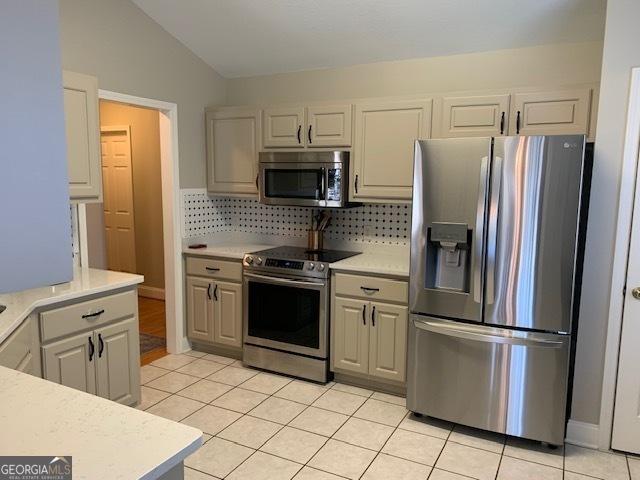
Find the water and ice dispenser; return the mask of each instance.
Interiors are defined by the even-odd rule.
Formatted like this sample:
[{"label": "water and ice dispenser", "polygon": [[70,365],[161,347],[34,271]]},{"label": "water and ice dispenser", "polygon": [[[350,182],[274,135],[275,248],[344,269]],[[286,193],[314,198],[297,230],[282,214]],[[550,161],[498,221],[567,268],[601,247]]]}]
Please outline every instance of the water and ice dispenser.
[{"label": "water and ice dispenser", "polygon": [[427,261],[426,276],[426,288],[449,290],[469,293],[470,275],[470,253],[472,231],[467,224],[455,223],[433,222],[428,226],[426,252]]}]

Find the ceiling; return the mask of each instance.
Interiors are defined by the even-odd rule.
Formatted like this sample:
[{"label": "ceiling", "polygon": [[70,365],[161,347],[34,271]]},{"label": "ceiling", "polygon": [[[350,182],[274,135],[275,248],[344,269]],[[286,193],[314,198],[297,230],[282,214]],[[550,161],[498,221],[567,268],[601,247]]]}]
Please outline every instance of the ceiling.
[{"label": "ceiling", "polygon": [[238,77],[350,65],[383,61],[476,52],[557,43],[603,40],[606,0],[132,0],[147,14],[223,76]]}]

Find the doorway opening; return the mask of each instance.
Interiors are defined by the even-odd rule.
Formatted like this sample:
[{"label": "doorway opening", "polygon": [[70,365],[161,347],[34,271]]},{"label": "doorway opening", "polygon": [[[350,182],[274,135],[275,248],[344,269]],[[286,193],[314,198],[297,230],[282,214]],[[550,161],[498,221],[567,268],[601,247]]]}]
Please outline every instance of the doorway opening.
[{"label": "doorway opening", "polygon": [[103,193],[103,203],[89,204],[86,208],[87,242],[89,267],[140,274],[146,278],[138,288],[138,303],[141,363],[144,364],[166,355],[166,323],[161,164],[160,113],[157,109],[141,107],[102,99],[100,103],[100,123]]}]

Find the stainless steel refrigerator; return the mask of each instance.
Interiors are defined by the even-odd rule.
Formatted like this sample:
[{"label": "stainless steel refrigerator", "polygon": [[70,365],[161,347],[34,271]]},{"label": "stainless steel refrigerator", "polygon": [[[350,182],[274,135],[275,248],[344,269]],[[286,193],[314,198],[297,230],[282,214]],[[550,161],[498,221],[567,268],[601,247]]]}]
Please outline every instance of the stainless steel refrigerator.
[{"label": "stainless steel refrigerator", "polygon": [[564,442],[572,327],[577,283],[576,278],[585,139],[583,135],[448,139],[417,141],[415,150],[411,250],[407,407],[412,411],[474,427],[557,444]]}]

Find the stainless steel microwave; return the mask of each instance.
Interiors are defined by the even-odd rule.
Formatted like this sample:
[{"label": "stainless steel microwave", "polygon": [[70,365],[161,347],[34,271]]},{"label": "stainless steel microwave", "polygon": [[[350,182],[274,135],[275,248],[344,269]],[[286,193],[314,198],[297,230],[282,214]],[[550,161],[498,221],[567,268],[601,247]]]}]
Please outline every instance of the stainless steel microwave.
[{"label": "stainless steel microwave", "polygon": [[342,207],[353,206],[348,201],[349,151],[325,151],[323,152],[260,152],[259,157],[259,198],[261,203],[271,205],[283,205],[321,207]]}]

